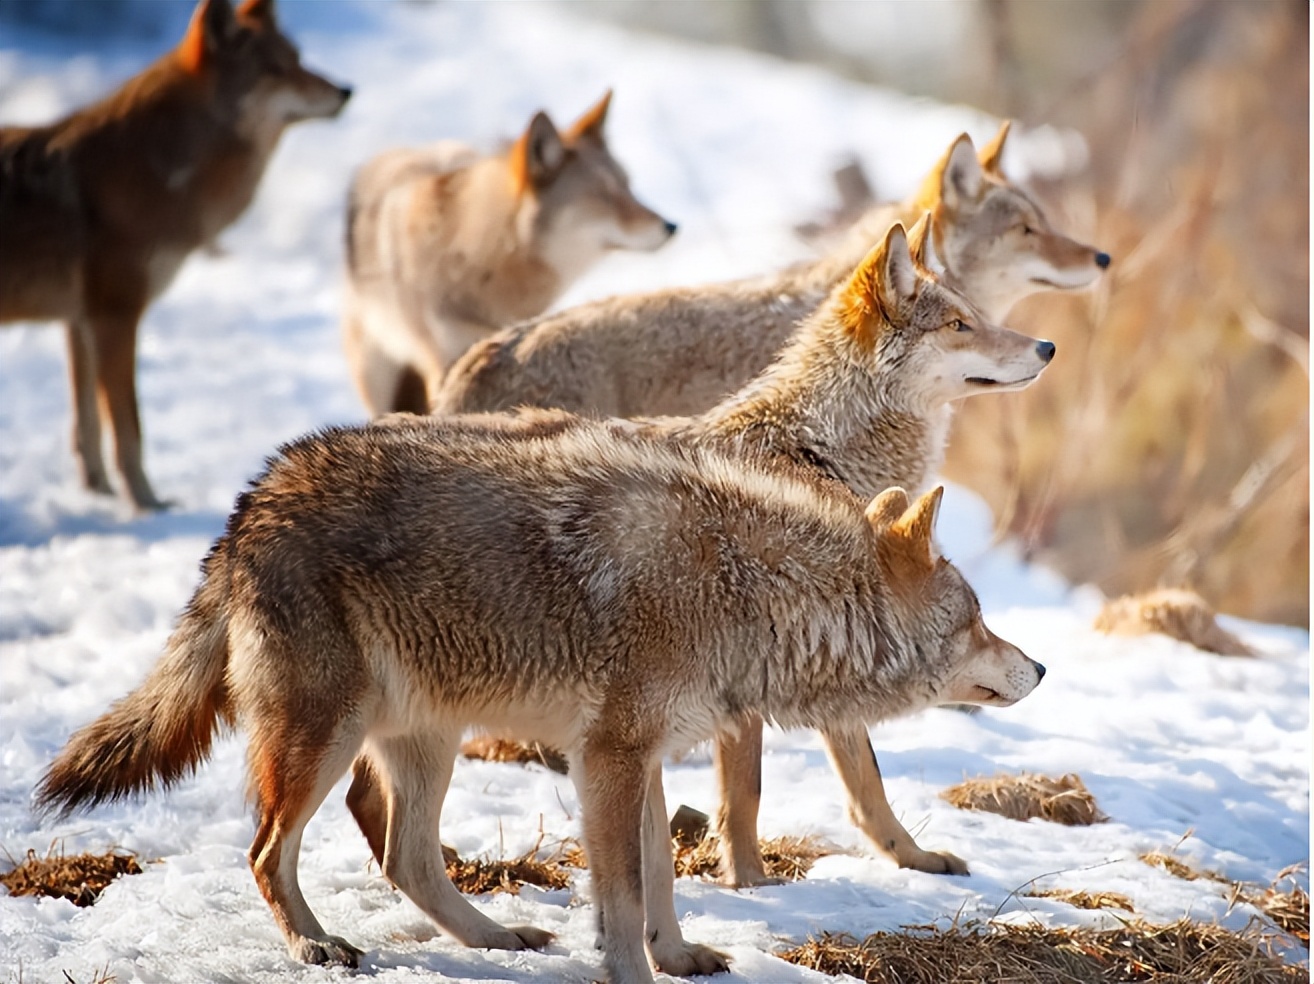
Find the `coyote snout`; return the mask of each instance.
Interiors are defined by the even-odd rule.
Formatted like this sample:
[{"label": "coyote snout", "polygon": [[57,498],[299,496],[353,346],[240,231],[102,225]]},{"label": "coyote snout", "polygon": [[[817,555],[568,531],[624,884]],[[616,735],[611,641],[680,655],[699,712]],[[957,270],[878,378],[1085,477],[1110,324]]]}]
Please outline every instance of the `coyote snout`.
[{"label": "coyote snout", "polygon": [[960,673],[951,686],[952,699],[960,702],[987,704],[994,706],[1010,706],[1029,694],[1042,680],[1046,671],[1043,665],[1029,658],[1015,646],[1001,639],[978,621],[968,641],[969,649]]}]

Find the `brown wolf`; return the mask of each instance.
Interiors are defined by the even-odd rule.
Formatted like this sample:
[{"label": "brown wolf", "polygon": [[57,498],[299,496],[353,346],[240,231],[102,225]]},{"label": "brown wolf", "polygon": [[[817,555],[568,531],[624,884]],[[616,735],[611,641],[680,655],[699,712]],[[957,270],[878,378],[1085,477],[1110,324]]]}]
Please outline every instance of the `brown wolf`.
[{"label": "brown wolf", "polygon": [[303,827],[361,748],[376,761],[387,807],[383,873],[439,925],[467,945],[500,948],[542,945],[550,935],[528,927],[506,929],[475,910],[447,880],[439,847],[439,818],[461,733],[471,725],[565,748],[579,793],[610,979],[651,981],[649,962],[676,976],[724,969],[724,956],[683,939],[673,905],[672,866],[660,777],[661,758],[755,713],[788,726],[858,726],[948,700],[1010,705],[1037,686],[1044,669],[986,629],[974,594],[956,568],[936,555],[932,537],[940,490],[911,505],[903,490],[888,490],[866,508],[844,488],[782,475],[772,468],[554,412],[532,411],[522,419],[428,419],[322,432],[285,446],[238,504],[203,565],[203,579],[155,668],[141,686],[71,738],[41,783],[36,803],[65,812],[174,782],[202,762],[221,723],[245,728],[258,827],[249,856],[255,878],[297,959],[355,965],[360,951],[322,929],[297,886],[297,855]]},{"label": "brown wolf", "polygon": [[138,324],[147,306],[166,289],[190,251],[209,244],[246,209],[284,128],[300,120],[336,116],[351,93],[302,67],[296,49],[276,26],[273,0],[246,0],[235,13],[227,0],[201,0],[181,44],[105,99],[49,126],[0,130],[0,322],[55,319],[66,324],[73,400],[73,443],[84,485],[95,492],[112,492],[102,457],[100,421],[104,413],[113,432],[116,464],[128,496],[139,509],[161,508],[142,467],[142,443],[135,384],[135,353]]},{"label": "brown wolf", "polygon": [[600,416],[634,417],[648,415],[701,413],[745,384],[773,360],[799,321],[811,313],[897,221],[909,228],[926,210],[933,214],[933,249],[947,277],[990,318],[998,321],[1019,299],[1043,289],[1080,287],[1091,283],[1109,262],[1109,256],[1057,233],[1034,202],[1000,172],[1000,159],[1008,131],[1007,123],[979,156],[966,134],[956,139],[910,202],[872,209],[828,256],[772,275],[714,285],[611,298],[575,307],[505,331],[472,347],[453,367],[433,405],[440,412],[495,411],[521,405],[552,406]]},{"label": "brown wolf", "polygon": [[[910,233],[911,248],[898,224],[794,336],[773,365],[743,390],[697,418],[658,418],[631,425],[685,443],[711,445],[769,462],[776,467],[838,481],[866,499],[893,485],[919,491],[931,482],[941,463],[954,401],[982,393],[1020,389],[1032,383],[1054,355],[1054,345],[995,326],[962,295],[948,287],[927,269],[929,217],[924,217]],[[716,760],[722,795],[717,825],[721,834],[723,880],[737,887],[768,882],[756,837],[760,792],[762,720],[748,715],[733,732],[718,737]],[[849,794],[851,817],[880,851],[902,866],[935,873],[967,874],[967,864],[951,853],[922,850],[890,810],[866,730],[827,727],[822,735]],[[348,802],[377,858],[382,858],[386,811],[367,757],[357,763]]]},{"label": "brown wolf", "polygon": [[447,141],[427,148],[392,150],[367,163],[355,176],[349,198],[347,225],[348,288],[343,322],[346,351],[356,383],[372,415],[399,410],[424,414],[447,368],[473,343],[514,322],[539,315],[574,281],[611,249],[656,250],[674,233],[676,227],[634,198],[624,171],[608,149],[604,131],[611,92],[562,134],[543,111],[535,114],[524,133],[506,153],[482,158],[465,145]]}]

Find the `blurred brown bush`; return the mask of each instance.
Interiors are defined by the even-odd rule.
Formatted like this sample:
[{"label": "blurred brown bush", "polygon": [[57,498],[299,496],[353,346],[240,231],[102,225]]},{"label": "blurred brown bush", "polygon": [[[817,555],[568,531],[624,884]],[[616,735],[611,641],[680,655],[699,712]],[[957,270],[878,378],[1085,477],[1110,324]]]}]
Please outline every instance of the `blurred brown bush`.
[{"label": "blurred brown bush", "polygon": [[[1309,23],[1305,3],[1274,0],[1241,3],[1159,0],[1137,6],[1110,61],[1058,92],[1032,93],[1029,103],[989,107],[1027,123],[1050,122],[1082,131],[1090,145],[1090,167],[1083,177],[1036,190],[1061,225],[1114,255],[1101,287],[1083,296],[1040,295],[1019,306],[1008,320],[1016,328],[1056,341],[1059,355],[1038,385],[1021,394],[976,402],[957,417],[945,473],[987,497],[1001,530],[1016,536],[1030,555],[1079,582],[1094,582],[1113,595],[1163,586],[1191,587],[1229,614],[1309,625]],[[1014,20],[1027,4],[995,3],[987,9]],[[999,72],[1016,80],[1025,70]]]}]

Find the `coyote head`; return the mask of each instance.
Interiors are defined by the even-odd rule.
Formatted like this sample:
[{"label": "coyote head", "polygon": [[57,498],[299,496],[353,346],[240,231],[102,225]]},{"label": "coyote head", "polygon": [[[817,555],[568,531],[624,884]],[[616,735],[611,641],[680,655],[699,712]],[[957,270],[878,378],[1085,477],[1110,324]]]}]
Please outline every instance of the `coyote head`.
[{"label": "coyote head", "polygon": [[934,216],[933,248],[953,276],[956,285],[991,318],[1002,318],[1016,302],[1033,293],[1048,289],[1073,289],[1090,285],[1111,262],[1108,254],[1063,235],[1054,229],[1039,206],[1002,174],[1000,164],[1010,125],[1006,120],[996,136],[978,155],[969,136],[960,134],[925,181],[916,201]]},{"label": "coyote head", "polygon": [[851,357],[862,362],[873,377],[879,375],[884,399],[914,412],[927,412],[953,400],[980,393],[1021,389],[1032,383],[1054,356],[1055,346],[993,324],[967,297],[940,281],[926,266],[928,217],[924,216],[907,237],[901,225],[892,226],[882,243],[873,249],[831,301],[831,315],[851,346]]},{"label": "coyote head", "polygon": [[984,624],[978,599],[958,569],[939,554],[932,539],[944,488],[938,487],[912,503],[902,488],[889,489],[873,500],[865,512],[876,534],[879,563],[889,582],[893,620],[905,651],[915,653],[919,664],[910,668],[917,679],[924,682],[927,703],[978,703],[1008,707],[1030,693],[1044,676],[1045,668],[990,631]]},{"label": "coyote head", "polygon": [[199,0],[186,35],[175,52],[183,69],[213,87],[217,107],[234,112],[238,131],[251,136],[276,137],[285,125],[302,120],[336,116],[351,95],[351,88],[341,87],[302,66],[297,48],[280,30],[275,19],[275,0],[245,0],[235,11],[227,0]]},{"label": "coyote head", "polygon": [[560,133],[546,113],[537,112],[511,152],[512,176],[523,204],[522,213],[543,245],[540,251],[569,278],[584,270],[607,251],[620,249],[650,251],[666,243],[677,227],[635,198],[625,171],[609,150],[604,130],[611,97],[610,91],[566,130]]}]

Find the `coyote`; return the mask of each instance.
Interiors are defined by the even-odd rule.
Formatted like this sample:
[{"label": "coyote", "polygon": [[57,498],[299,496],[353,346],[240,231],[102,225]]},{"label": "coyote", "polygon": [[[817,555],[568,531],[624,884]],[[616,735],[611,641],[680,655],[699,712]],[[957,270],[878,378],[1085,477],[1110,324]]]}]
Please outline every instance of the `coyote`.
[{"label": "coyote", "polygon": [[336,116],[351,93],[302,67],[297,50],[276,25],[273,0],[246,0],[235,12],[227,0],[200,0],[181,44],[103,100],[48,126],[0,130],[0,321],[57,320],[66,325],[73,404],[73,444],[84,486],[98,493],[112,493],[101,451],[101,414],[113,430],[115,461],[127,495],[139,510],[162,508],[143,470],[141,432],[135,382],[137,326],[147,306],[166,289],[190,252],[210,244],[246,209],[284,129],[296,121]]},{"label": "coyote", "polygon": [[927,210],[933,214],[933,251],[949,280],[996,322],[1020,299],[1041,290],[1089,285],[1110,262],[1108,255],[1057,233],[1034,202],[1001,174],[1000,161],[1009,128],[1007,122],[979,156],[967,134],[957,138],[908,203],[871,209],[827,256],[773,275],[714,285],[611,298],[575,307],[504,331],[472,347],[452,368],[432,407],[439,412],[495,411],[520,405],[551,406],[599,416],[627,417],[701,413],[745,384],[773,360],[800,320],[812,312],[896,221],[909,227]]},{"label": "coyote", "polygon": [[634,198],[625,173],[610,151],[603,132],[611,98],[610,91],[569,129],[560,134],[545,112],[536,112],[523,134],[505,154],[482,158],[465,145],[448,141],[424,148],[389,151],[365,165],[353,180],[346,217],[348,284],[343,326],[348,359],[359,390],[372,415],[402,410],[424,414],[446,370],[471,344],[516,321],[539,315],[574,281],[611,249],[655,250],[667,241],[677,228]]},{"label": "coyote", "polygon": [[[954,401],[978,394],[1022,389],[1032,383],[1053,357],[1055,346],[993,325],[963,296],[945,285],[929,269],[929,216],[924,216],[907,238],[898,224],[795,335],[774,364],[744,389],[701,416],[614,422],[685,443],[710,445],[770,462],[776,467],[837,481],[866,499],[893,485],[919,491],[930,483],[941,465]],[[835,726],[822,730],[831,758],[849,793],[849,814],[878,850],[901,866],[934,873],[967,874],[967,863],[951,853],[922,850],[890,810],[866,731]],[[762,722],[748,714],[735,730],[719,737],[715,759],[723,796],[717,822],[721,837],[723,881],[736,887],[768,882],[757,840]],[[382,859],[386,811],[367,755],[357,762],[347,801],[377,858]]]},{"label": "coyote", "polygon": [[439,818],[462,731],[472,725],[563,748],[579,793],[608,975],[615,981],[651,981],[650,965],[679,976],[725,969],[724,955],[683,939],[673,904],[673,870],[660,775],[662,758],[756,713],[787,726],[859,726],[945,701],[1011,705],[1038,685],[1044,669],[985,627],[975,595],[956,568],[936,554],[932,538],[940,489],[911,504],[902,489],[888,490],[866,507],[847,490],[749,461],[553,411],[529,411],[519,419],[410,417],[389,425],[331,429],[286,445],[238,502],[160,661],[140,687],[72,736],[39,785],[37,807],[65,813],[177,781],[206,758],[219,726],[241,724],[249,738],[250,789],[259,822],[249,857],[255,878],[296,959],[354,965],[362,951],[323,930],[297,886],[297,856],[303,827],[360,750],[377,762],[388,817],[382,871],[427,915],[465,945],[509,949],[545,945],[551,935],[531,927],[502,927],[471,906],[447,880],[439,847]]}]

